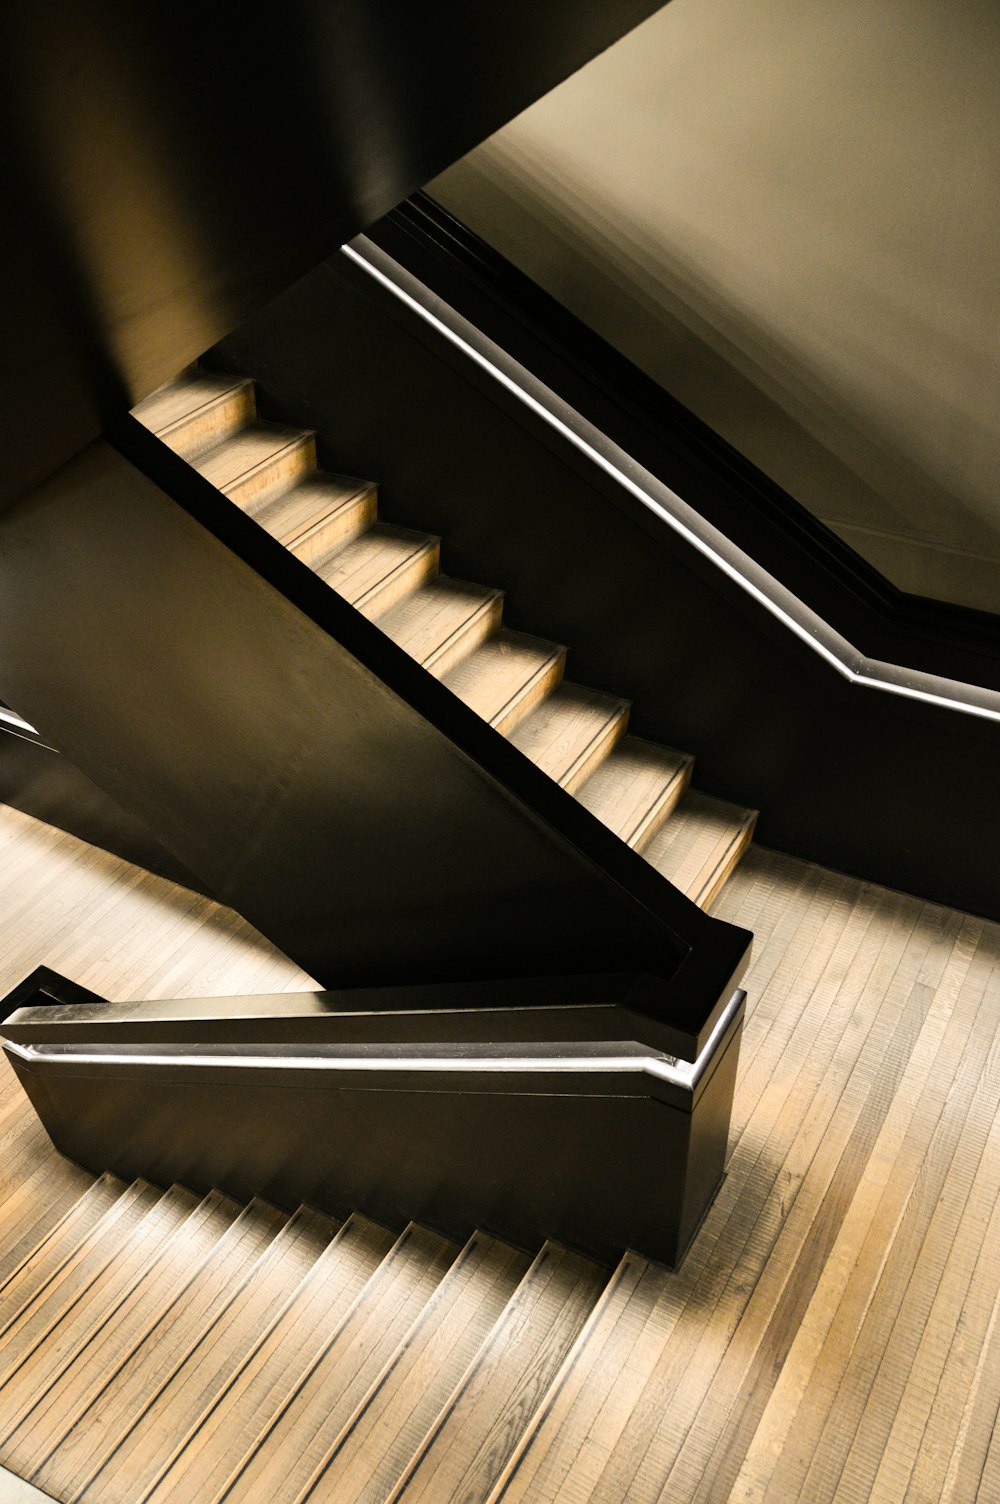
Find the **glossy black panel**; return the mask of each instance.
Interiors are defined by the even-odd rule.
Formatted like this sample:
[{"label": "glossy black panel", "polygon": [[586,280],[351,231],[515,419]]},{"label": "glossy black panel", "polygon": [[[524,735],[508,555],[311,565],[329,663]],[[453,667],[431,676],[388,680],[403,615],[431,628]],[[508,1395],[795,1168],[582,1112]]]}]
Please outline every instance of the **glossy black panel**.
[{"label": "glossy black panel", "polygon": [[7,0],[0,17],[0,135],[3,141],[2,199],[6,226],[0,258],[0,320],[5,340],[0,396],[5,425],[0,495],[13,494],[47,474],[100,432],[101,422],[153,390],[275,292],[653,11],[660,0],[551,0],[545,5],[484,0],[288,0],[279,8],[178,2],[166,9],[125,0]]},{"label": "glossy black panel", "polygon": [[505,617],[515,627],[571,644],[570,677],[633,700],[632,730],[695,754],[697,787],[761,811],[757,837],[763,844],[957,907],[1000,918],[1000,889],[993,857],[1000,835],[995,786],[1000,757],[1000,724],[849,684],[742,591],[392,297],[338,255],[212,352],[215,365],[256,376],[263,413],[317,429],[328,466],[379,480],[386,519],[442,535],[444,569],[452,575],[506,588]]},{"label": "glossy black panel", "polygon": [[601,1042],[642,1041],[643,1047],[669,1053],[677,1033],[667,1024],[660,1025],[645,1012],[657,987],[657,979],[633,974],[591,974],[452,983],[224,998],[117,1002],[113,1005],[42,966],[4,999],[3,1036],[18,1043],[44,1043],[50,1036],[67,1043],[105,1041],[132,1046],[159,1045],[168,1042],[201,1045],[232,1041],[238,1030],[260,1044],[277,1046],[323,1042],[341,1046],[451,1045],[567,1041]]}]

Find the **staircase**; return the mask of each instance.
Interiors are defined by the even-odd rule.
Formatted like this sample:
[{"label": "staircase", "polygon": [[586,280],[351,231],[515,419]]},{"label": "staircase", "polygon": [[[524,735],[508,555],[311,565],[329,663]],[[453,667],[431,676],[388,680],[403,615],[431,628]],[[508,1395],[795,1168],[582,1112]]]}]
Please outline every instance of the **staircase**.
[{"label": "staircase", "polygon": [[[306,1205],[289,1215],[259,1198],[242,1207],[217,1189],[202,1197],[178,1184],[166,1190],[106,1173],[58,1204],[0,1256],[0,1464],[54,1498],[81,1504],[235,1504],[239,1501],[408,1501],[496,1501],[531,1496],[535,1474],[552,1448],[585,1453],[577,1395],[592,1396],[608,1360],[616,1374],[647,1318],[636,1292],[661,1278],[658,1266],[627,1252],[615,1273],[551,1241],[532,1254],[479,1230],[464,1245],[413,1222],[398,1235],[357,1212],[342,1223]],[[689,790],[692,758],[627,734],[628,703],[564,680],[565,647],[504,628],[502,592],[441,575],[438,539],[379,522],[375,486],[319,471],[314,435],[256,421],[253,383],[193,371],[147,400],[136,416],[696,903],[708,906],[751,839],[754,815]]]},{"label": "staircase", "polygon": [[440,572],[440,539],[378,521],[376,486],[318,470],[315,434],[258,421],[252,381],[192,371],[151,396],[134,411],[137,418],[505,737],[698,905],[706,908],[719,892],[751,839],[756,814],[690,790],[693,758],[628,734],[629,703],[564,680],[566,647],[504,628],[502,591],[450,578]]},{"label": "staircase", "polygon": [[0,1464],[57,1499],[88,1504],[234,1504],[238,1501],[399,1501],[500,1500],[544,1418],[551,1425],[554,1398],[593,1366],[587,1339],[606,1342],[629,1304],[646,1261],[627,1255],[617,1274],[550,1242],[532,1256],[480,1231],[461,1246],[413,1223],[398,1236],[356,1214],[339,1223],[305,1206],[289,1216],[258,1200],[242,1208],[215,1191],[200,1199],[182,1187],[163,1190],[105,1175],[95,1181],[32,1250],[0,1258]]}]

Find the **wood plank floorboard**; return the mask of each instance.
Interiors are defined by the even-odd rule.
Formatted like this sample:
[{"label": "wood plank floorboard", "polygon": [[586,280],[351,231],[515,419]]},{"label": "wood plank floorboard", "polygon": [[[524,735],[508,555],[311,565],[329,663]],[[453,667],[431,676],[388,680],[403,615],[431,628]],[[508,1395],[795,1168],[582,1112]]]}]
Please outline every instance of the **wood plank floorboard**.
[{"label": "wood plank floorboard", "polygon": [[726,1501],[886,1501],[963,1504],[999,1499],[1000,1447],[989,1451],[1000,1398],[1000,927],[758,849],[750,852],[712,911],[757,933],[726,1180],[682,1268],[632,1295],[640,1330],[621,1317],[600,1358],[581,1378],[568,1374],[558,1399],[502,1478],[494,1499],[722,1504]]},{"label": "wood plank floorboard", "polygon": [[[681,1270],[667,1272],[632,1256],[617,1275],[613,1295],[569,1355],[535,1431],[516,1451],[492,1496],[495,1501],[708,1504],[998,1504],[1000,1487],[1000,927],[760,849],[751,849],[712,911],[756,932],[727,1177]],[[312,981],[235,914],[16,812],[0,808],[0,984],[10,987],[40,963],[112,998],[308,990]],[[29,1226],[47,1227],[81,1195],[88,1178],[54,1154],[4,1061],[0,1067],[0,1250],[14,1257]]]}]

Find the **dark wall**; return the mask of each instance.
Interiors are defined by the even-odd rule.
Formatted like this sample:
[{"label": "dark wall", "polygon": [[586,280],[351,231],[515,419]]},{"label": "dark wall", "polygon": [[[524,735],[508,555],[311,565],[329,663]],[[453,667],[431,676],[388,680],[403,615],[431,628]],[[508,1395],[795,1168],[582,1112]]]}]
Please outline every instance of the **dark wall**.
[{"label": "dark wall", "polygon": [[659,0],[521,0],[503,5],[484,0],[338,0],[287,0],[281,7],[175,4],[168,9],[120,0],[8,0],[0,19],[0,130],[5,231],[0,259],[0,322],[5,338],[0,384],[4,431],[0,496],[12,496],[37,482],[100,433],[103,422],[153,390],[290,281],[658,7]]},{"label": "dark wall", "polygon": [[695,753],[697,787],[761,810],[758,837],[763,844],[962,908],[1000,918],[1000,892],[993,855],[1000,832],[995,783],[1000,756],[1000,727],[991,722],[850,685],[621,491],[367,278],[339,257],[317,270],[213,352],[213,363],[257,377],[264,413],[318,429],[327,465],[379,480],[384,517],[444,536],[443,568],[459,577],[506,587],[509,624],[571,645],[570,677],[634,700],[633,731]]}]

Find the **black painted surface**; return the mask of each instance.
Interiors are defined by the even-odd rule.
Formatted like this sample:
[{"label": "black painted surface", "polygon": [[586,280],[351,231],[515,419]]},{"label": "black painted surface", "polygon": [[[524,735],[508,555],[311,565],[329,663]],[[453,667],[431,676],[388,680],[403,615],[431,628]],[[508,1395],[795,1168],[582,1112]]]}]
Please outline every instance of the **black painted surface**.
[{"label": "black painted surface", "polygon": [[995,787],[1000,758],[1000,724],[851,685],[604,476],[343,257],[336,257],[298,284],[211,353],[212,364],[256,377],[263,414],[318,429],[322,456],[329,467],[379,480],[383,517],[443,536],[443,568],[451,575],[507,589],[505,616],[511,626],[570,644],[569,678],[634,700],[633,731],[696,754],[695,784],[705,791],[761,810],[757,836],[762,844],[964,909],[1000,918],[1000,889],[993,857],[1000,834]]},{"label": "black painted surface", "polygon": [[204,891],[205,887],[158,843],[136,818],[127,814],[59,753],[35,738],[0,729],[0,802],[69,833],[130,862],[187,887]]},{"label": "black painted surface", "polygon": [[112,1005],[41,965],[3,1000],[3,1035],[16,1043],[44,1042],[47,1031],[62,1043],[109,1041],[138,1047],[175,1042],[196,1045],[226,1043],[238,1029],[259,1044],[275,1046],[331,1043],[339,1046],[492,1045],[564,1041],[595,1043],[642,1041],[646,1048],[669,1052],[673,1037],[670,1025],[658,1026],[648,1013],[659,986],[656,978],[633,973],[538,977],[499,980],[222,998],[132,1001]]},{"label": "black painted surface", "polygon": [[701,913],[542,773],[183,463],[132,421],[121,434],[181,485],[212,531],[106,445],[99,445],[0,516],[0,660],[8,699],[112,799],[147,825],[170,852],[325,986],[370,986],[455,979],[641,969],[661,979],[647,1009],[670,1033],[670,1052],[693,1060],[739,979],[750,937]]},{"label": "black painted surface", "polygon": [[680,495],[868,657],[971,683],[1000,689],[1000,616],[902,592],[810,512],[568,310],[424,194],[417,194],[373,227],[367,234],[443,299],[504,348],[654,474],[667,478]]},{"label": "black painted surface", "polygon": [[0,498],[32,485],[98,435],[104,422],[156,388],[266,299],[656,9],[662,0],[548,0],[547,4],[485,0],[287,0],[280,8],[175,2],[168,11],[129,0],[7,0],[0,15],[0,138],[3,142],[1,195],[7,227],[0,253],[0,321],[5,341],[0,390],[4,427]]},{"label": "black painted surface", "polygon": [[[671,1264],[679,1262],[723,1175],[743,1017],[741,1007],[693,1091],[682,1090],[641,1069],[560,1069],[557,1055],[544,1070],[392,1067],[383,1048],[361,1069],[340,1061],[333,1071],[314,1062],[297,1065],[218,1063],[226,1044],[208,1046],[216,1060],[197,1065],[183,1025],[176,1026],[177,1055],[169,1060],[122,1057],[122,1045],[99,1040],[112,1059],[60,1059],[50,1046],[61,1042],[61,1024],[46,1015],[70,1013],[80,990],[49,973],[46,1004],[32,1020],[31,978],[0,1006],[3,1015],[14,1001],[28,1005],[21,1028],[2,1027],[8,1039],[18,1032],[44,1053],[27,1059],[14,1044],[4,1050],[56,1147],[94,1172],[223,1191],[241,1201],[259,1195],[290,1209],[304,1201],[343,1216],[356,1209],[397,1228],[414,1218],[463,1239],[479,1225],[531,1247],[550,1237],[615,1262],[626,1246]],[[229,1044],[234,1047],[257,1043],[259,1018],[229,1015]],[[52,994],[63,994],[68,1007],[52,1007]]]}]

